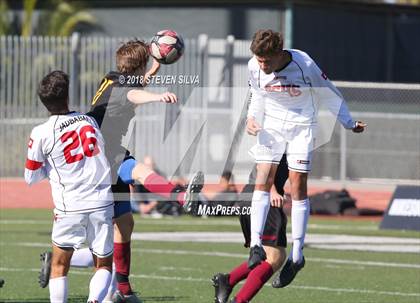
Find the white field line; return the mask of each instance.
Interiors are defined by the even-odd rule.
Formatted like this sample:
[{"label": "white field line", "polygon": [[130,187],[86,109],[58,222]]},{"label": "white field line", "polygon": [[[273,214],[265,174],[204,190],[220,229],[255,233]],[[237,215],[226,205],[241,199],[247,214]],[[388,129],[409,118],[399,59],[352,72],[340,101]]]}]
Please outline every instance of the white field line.
[{"label": "white field line", "polygon": [[420,254],[420,247],[418,244],[400,245],[368,244],[308,244],[307,247],[318,249],[329,250],[347,251],[380,252],[407,253],[411,253]]},{"label": "white field line", "polygon": [[[386,267],[401,268],[416,269],[420,269],[420,264],[401,263],[387,262],[370,261],[354,260],[343,259],[323,258],[313,258],[309,257],[305,259],[310,262],[314,262],[334,264],[356,265],[363,266]],[[191,251],[185,250],[142,249],[132,248],[132,251],[135,252],[157,254],[189,255],[206,256],[220,257],[237,258],[245,259],[250,256],[247,254],[242,254],[222,252],[213,251],[211,252]]]},{"label": "white field line", "polygon": [[[308,257],[307,260],[311,262],[327,263],[332,264],[357,265],[362,266],[386,267],[397,268],[420,269],[420,264],[410,263],[381,262],[375,261],[352,260],[346,259],[322,258],[314,258]],[[192,255],[201,256],[216,257],[237,258],[244,259],[249,258],[247,254],[232,253],[216,251],[208,252],[203,251],[181,250],[153,249],[132,248],[132,252],[156,254],[185,255]],[[0,246],[18,246],[31,247],[48,248],[52,245],[47,243],[25,242],[11,243],[5,242],[0,242]]]},{"label": "white field line", "polygon": [[[185,226],[239,226],[239,220],[226,220],[208,221],[204,219],[201,221],[190,221],[171,219],[140,219],[142,220],[137,220],[138,224],[155,225],[172,225]],[[313,224],[309,223],[308,226],[310,229],[333,230],[350,230],[373,231],[378,230],[378,227],[374,226],[361,226],[343,225],[321,224]],[[19,224],[38,225],[52,225],[53,221],[43,220],[1,220],[0,224],[9,225]]]},{"label": "white field line", "polygon": [[[308,290],[324,291],[328,292],[349,293],[368,294],[379,295],[391,296],[414,297],[420,297],[420,293],[396,292],[386,291],[382,291],[366,289],[344,288],[336,288],[316,286],[296,285],[291,285],[290,288]],[[210,283],[210,279],[188,277],[168,276],[153,275],[135,274],[131,274],[130,278],[148,279],[165,280],[181,281],[190,282],[199,282]],[[0,267],[0,271],[19,272],[25,272],[29,271],[38,273],[39,269],[33,268],[28,269],[26,268],[12,268]],[[92,275],[92,273],[84,271],[76,270],[71,270],[70,274],[83,275]],[[272,287],[268,283],[264,285],[267,287]]]},{"label": "white field line", "polygon": [[[305,240],[305,246],[313,248],[335,250],[382,252],[411,253],[420,253],[420,238],[404,238],[376,236],[360,236],[346,235],[309,233]],[[149,241],[156,241],[173,242],[218,243],[243,243],[243,237],[241,233],[237,232],[187,232],[146,232],[140,233],[136,232],[132,234],[132,240]],[[287,238],[291,241],[291,235],[287,233]]]},{"label": "white field line", "polygon": [[[310,248],[333,250],[356,251],[387,252],[406,253],[420,253],[420,239],[413,238],[380,237],[366,236],[336,235],[314,234],[308,234],[305,245]],[[218,233],[212,232],[155,232],[136,233],[132,234],[132,240],[148,241],[179,242],[226,243],[243,243],[242,234],[237,232],[222,232]],[[290,233],[287,236],[290,241],[291,238]],[[28,244],[21,244],[22,247]],[[34,246],[34,244],[29,244],[30,246]]]},{"label": "white field line", "polygon": [[165,266],[160,266],[159,265],[158,270],[167,271],[197,271],[201,272],[202,270],[202,269],[195,267],[196,268],[187,267],[183,267]]}]

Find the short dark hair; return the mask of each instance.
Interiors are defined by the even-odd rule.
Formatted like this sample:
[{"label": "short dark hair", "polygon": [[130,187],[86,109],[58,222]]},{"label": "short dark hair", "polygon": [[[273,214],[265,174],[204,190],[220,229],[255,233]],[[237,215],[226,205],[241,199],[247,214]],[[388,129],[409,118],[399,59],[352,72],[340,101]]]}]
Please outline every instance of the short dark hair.
[{"label": "short dark hair", "polygon": [[37,93],[41,101],[48,110],[49,112],[53,112],[61,110],[67,107],[69,88],[69,78],[67,74],[62,71],[57,70],[49,73],[43,78],[39,84]]},{"label": "short dark hair", "polygon": [[125,43],[117,50],[116,55],[116,60],[117,68],[118,72],[123,73],[134,73],[138,68],[142,68],[146,67],[149,57],[149,45],[143,40],[134,39]]},{"label": "short dark hair", "polygon": [[275,32],[269,29],[259,30],[254,34],[252,42],[250,48],[253,54],[263,57],[268,56],[272,56],[282,51],[283,49],[283,38],[281,32]]}]

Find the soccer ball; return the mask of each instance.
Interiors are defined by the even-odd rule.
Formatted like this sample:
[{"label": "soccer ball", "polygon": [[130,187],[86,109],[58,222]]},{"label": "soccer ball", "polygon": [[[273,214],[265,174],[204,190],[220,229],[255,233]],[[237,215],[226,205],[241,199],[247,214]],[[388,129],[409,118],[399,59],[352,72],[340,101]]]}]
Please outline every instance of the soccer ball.
[{"label": "soccer ball", "polygon": [[163,64],[171,64],[177,61],[182,55],[184,51],[184,42],[181,36],[172,30],[162,30],[157,33],[152,39],[150,46],[150,52],[153,57],[158,61]]}]

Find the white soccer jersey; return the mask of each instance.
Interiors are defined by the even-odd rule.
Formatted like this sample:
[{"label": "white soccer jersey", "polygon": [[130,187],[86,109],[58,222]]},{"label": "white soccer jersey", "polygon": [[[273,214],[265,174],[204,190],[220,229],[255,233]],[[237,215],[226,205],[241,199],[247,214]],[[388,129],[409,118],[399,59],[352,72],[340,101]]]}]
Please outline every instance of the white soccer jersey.
[{"label": "white soccer jersey", "polygon": [[284,121],[304,125],[315,125],[317,121],[318,102],[323,102],[338,119],[345,128],[353,128],[354,122],[350,114],[341,94],[311,58],[305,53],[301,51],[293,49],[287,49],[292,57],[292,61],[280,71],[275,71],[270,74],[266,74],[261,70],[255,57],[251,58],[248,63],[249,75],[249,82],[251,89],[252,96],[250,106],[248,112],[248,117],[254,117],[260,119],[262,113],[267,116]]},{"label": "white soccer jersey", "polygon": [[25,180],[29,185],[48,177],[50,181],[56,211],[63,213],[79,213],[88,212],[107,207],[113,204],[113,197],[111,191],[110,167],[104,152],[104,140],[95,120],[89,116],[76,112],[72,112],[65,115],[53,115],[44,123],[37,126],[32,130],[28,146],[28,152],[25,170]]}]

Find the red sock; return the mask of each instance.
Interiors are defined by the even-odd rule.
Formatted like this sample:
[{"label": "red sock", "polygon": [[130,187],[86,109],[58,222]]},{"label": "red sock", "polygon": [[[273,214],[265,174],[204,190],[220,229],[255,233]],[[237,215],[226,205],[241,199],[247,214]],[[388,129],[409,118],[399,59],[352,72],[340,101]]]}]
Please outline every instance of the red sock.
[{"label": "red sock", "polygon": [[[155,173],[151,173],[145,180],[143,185],[147,190],[151,192],[162,196],[166,198],[170,198],[175,186],[163,177]],[[184,192],[180,192],[177,196],[176,198],[178,202],[182,205],[184,204],[184,198],[185,194]]]},{"label": "red sock", "polygon": [[248,266],[247,262],[244,262],[237,267],[232,270],[229,274],[229,282],[230,286],[234,286],[239,282],[246,278],[250,272],[251,271],[248,267]]},{"label": "red sock", "polygon": [[131,286],[128,278],[130,271],[131,247],[130,248],[131,242],[121,243],[114,243],[114,253],[113,258],[115,265],[116,271],[117,285],[118,289],[122,294],[127,295],[132,294]]},{"label": "red sock", "polygon": [[270,264],[264,261],[250,272],[247,279],[245,283],[236,296],[236,303],[245,303],[250,301],[257,293],[270,278],[273,274],[272,268]]},{"label": "red sock", "polygon": [[155,173],[151,173],[145,180],[143,185],[146,189],[151,192],[162,196],[167,198],[171,197],[172,190],[176,187],[163,177]]}]

